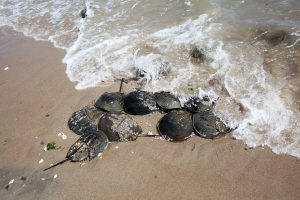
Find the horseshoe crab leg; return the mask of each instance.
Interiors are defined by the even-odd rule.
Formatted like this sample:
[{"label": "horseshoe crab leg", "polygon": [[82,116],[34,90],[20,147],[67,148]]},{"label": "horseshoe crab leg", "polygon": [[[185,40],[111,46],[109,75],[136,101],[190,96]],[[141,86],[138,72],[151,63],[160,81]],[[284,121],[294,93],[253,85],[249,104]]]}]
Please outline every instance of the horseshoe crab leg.
[{"label": "horseshoe crab leg", "polygon": [[161,136],[158,134],[154,134],[142,133],[144,134],[139,134],[138,137],[152,137]]}]

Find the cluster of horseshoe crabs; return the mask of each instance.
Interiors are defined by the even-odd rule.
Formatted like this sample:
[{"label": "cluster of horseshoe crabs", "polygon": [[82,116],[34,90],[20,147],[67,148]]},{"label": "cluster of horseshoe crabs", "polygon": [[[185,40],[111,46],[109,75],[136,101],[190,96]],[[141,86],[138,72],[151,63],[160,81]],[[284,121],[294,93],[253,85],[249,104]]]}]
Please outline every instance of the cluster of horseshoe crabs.
[{"label": "cluster of horseshoe crabs", "polygon": [[225,134],[231,130],[212,112],[214,103],[211,103],[209,98],[192,97],[182,106],[178,98],[169,92],[152,93],[138,90],[131,92],[126,95],[121,92],[123,80],[122,78],[119,92],[106,92],[99,97],[94,106],[87,106],[73,113],[68,122],[68,126],[72,131],[81,136],[70,148],[64,160],[47,168],[46,170],[63,163],[67,161],[78,162],[94,158],[105,150],[108,145],[109,141],[115,141],[119,142],[136,140],[140,136],[149,136],[144,134],[138,123],[129,116],[131,115],[146,115],[156,111],[160,111],[166,113],[157,124],[157,130],[160,136],[169,141],[182,141],[191,137],[193,133],[204,138],[212,139]]}]

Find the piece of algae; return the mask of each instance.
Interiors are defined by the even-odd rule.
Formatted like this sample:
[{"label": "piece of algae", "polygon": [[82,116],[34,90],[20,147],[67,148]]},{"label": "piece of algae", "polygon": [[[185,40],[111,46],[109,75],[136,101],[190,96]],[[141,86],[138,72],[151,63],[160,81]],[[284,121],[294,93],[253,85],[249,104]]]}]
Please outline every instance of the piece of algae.
[{"label": "piece of algae", "polygon": [[55,149],[58,149],[55,142],[49,142],[51,143],[47,143],[47,151]]}]

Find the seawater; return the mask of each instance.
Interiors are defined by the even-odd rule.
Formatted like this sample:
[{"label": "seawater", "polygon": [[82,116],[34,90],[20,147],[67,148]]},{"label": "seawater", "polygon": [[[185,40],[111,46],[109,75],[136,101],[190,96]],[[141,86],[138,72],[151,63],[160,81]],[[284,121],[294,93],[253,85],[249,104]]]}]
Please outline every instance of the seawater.
[{"label": "seawater", "polygon": [[[284,153],[300,158],[300,94],[299,90],[300,80],[300,0],[204,0],[200,1],[194,0],[82,0],[75,1],[69,0],[0,0],[0,25],[13,27],[17,31],[21,32],[38,40],[49,40],[58,48],[65,49],[66,53],[63,61],[66,65],[66,73],[70,80],[76,83],[76,89],[110,85],[117,79],[135,77],[137,70],[144,73],[143,89],[150,91],[167,90],[179,95],[183,100],[192,95],[207,95],[213,99],[219,99],[215,111],[228,125],[238,128],[231,134],[236,138],[242,140],[251,147],[268,146],[276,153]],[[264,39],[267,34],[281,30],[288,33],[282,42],[274,45]],[[190,58],[189,51],[195,47],[202,49],[206,56],[205,62],[198,62]],[[87,8],[87,18],[80,18],[80,10]]]}]

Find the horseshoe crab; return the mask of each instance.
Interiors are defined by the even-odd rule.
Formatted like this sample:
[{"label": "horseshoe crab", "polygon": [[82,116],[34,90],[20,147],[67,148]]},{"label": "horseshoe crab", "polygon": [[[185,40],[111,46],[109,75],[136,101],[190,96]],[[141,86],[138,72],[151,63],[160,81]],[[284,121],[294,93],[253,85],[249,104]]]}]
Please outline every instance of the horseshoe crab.
[{"label": "horseshoe crab", "polygon": [[138,136],[142,133],[142,129],[141,128],[137,123],[137,122],[133,120],[130,116],[124,113],[118,112],[109,112],[102,116],[99,121],[98,125],[98,129],[99,129],[106,133],[107,137],[108,137],[109,141],[131,141],[136,140]]},{"label": "horseshoe crab", "polygon": [[191,113],[188,112],[183,110],[173,110],[161,118],[157,125],[157,129],[160,134],[161,135],[166,139],[170,141],[182,141],[188,138],[192,135],[193,129],[192,118]]},{"label": "horseshoe crab", "polygon": [[210,101],[208,97],[203,97],[205,98],[201,99],[198,97],[191,97],[184,105],[185,108],[191,112],[195,113],[199,112],[208,111],[212,109],[212,106],[215,104],[210,105]]},{"label": "horseshoe crab", "polygon": [[290,35],[287,31],[283,30],[276,30],[274,31],[266,32],[266,33],[262,35],[262,39],[266,40],[271,46],[276,46],[288,39],[290,36]]},{"label": "horseshoe crab", "polygon": [[122,85],[124,81],[124,79],[122,79],[121,82],[119,92],[106,92],[99,97],[95,104],[95,107],[109,112],[110,111],[114,111],[116,112],[123,111],[124,101],[124,95],[121,91],[122,89]]},{"label": "horseshoe crab", "polygon": [[157,105],[164,110],[181,109],[181,105],[179,99],[173,95],[169,92],[162,92],[158,93],[155,93],[156,101]]},{"label": "horseshoe crab", "polygon": [[70,130],[79,135],[83,135],[88,130],[96,130],[96,126],[99,120],[100,116],[104,114],[105,112],[98,109],[94,107],[89,107],[87,106],[73,113],[71,117],[69,118],[68,122],[68,126]]},{"label": "horseshoe crab", "polygon": [[202,112],[193,114],[193,126],[196,133],[198,135],[205,138],[212,139],[218,136],[220,136],[224,135],[230,131],[223,122],[210,111],[206,111]]},{"label": "horseshoe crab", "polygon": [[90,160],[96,157],[97,155],[105,150],[108,144],[108,139],[106,135],[101,131],[89,130],[83,135],[70,147],[64,160],[61,161],[43,170],[45,171],[61,164],[62,164],[67,161],[75,162],[79,162],[84,161],[88,159]]},{"label": "horseshoe crab", "polygon": [[155,96],[151,93],[144,91],[133,91],[135,92],[131,92],[125,96],[124,101],[124,108],[125,112],[134,115],[145,115],[157,110]]}]

